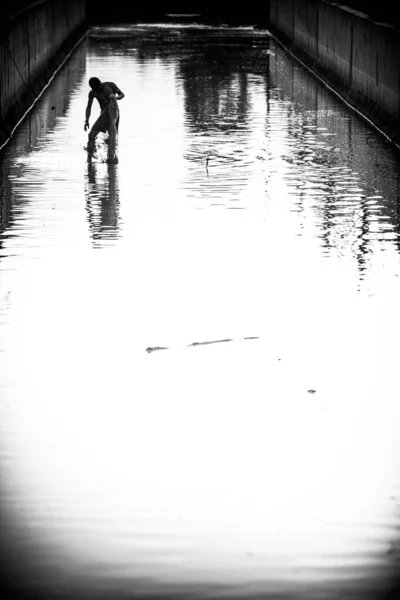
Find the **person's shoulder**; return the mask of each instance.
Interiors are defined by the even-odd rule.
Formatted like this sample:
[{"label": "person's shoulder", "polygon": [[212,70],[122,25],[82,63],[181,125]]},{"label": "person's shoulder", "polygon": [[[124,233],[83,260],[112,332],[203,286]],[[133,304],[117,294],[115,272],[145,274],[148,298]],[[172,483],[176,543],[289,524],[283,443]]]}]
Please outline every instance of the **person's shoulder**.
[{"label": "person's shoulder", "polygon": [[120,91],[119,88],[114,82],[110,81],[111,82],[105,82],[104,86],[105,85],[107,85],[108,86],[115,91]]}]

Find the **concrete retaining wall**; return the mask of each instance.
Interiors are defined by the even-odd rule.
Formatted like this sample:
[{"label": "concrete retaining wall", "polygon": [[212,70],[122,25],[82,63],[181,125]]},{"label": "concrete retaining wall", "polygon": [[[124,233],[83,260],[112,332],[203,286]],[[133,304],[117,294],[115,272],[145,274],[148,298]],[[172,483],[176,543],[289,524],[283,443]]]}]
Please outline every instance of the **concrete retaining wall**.
[{"label": "concrete retaining wall", "polygon": [[400,31],[388,24],[374,22],[366,15],[323,0],[270,0],[269,28],[274,35],[307,65],[311,68],[339,93],[348,102],[368,118],[397,144],[400,145]]},{"label": "concrete retaining wall", "polygon": [[19,12],[3,19],[0,25],[0,148],[6,142],[16,125],[35,100],[74,45],[83,34],[86,27],[86,0],[44,0],[40,2],[33,2]]}]

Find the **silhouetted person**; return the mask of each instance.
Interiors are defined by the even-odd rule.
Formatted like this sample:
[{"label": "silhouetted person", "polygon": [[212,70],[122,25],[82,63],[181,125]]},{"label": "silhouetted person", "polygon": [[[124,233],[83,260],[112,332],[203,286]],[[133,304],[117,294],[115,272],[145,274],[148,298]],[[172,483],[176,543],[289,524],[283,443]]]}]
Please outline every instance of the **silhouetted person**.
[{"label": "silhouetted person", "polygon": [[89,79],[89,84],[92,89],[89,93],[88,98],[88,103],[86,109],[86,118],[84,126],[85,132],[89,127],[89,121],[93,99],[96,98],[99,102],[101,113],[89,132],[87,150],[92,155],[95,148],[95,139],[100,132],[108,132],[110,137],[109,145],[108,160],[112,162],[118,162],[115,155],[116,139],[119,123],[119,110],[117,100],[121,100],[126,95],[112,82],[106,82],[102,83],[98,78],[93,77]]}]

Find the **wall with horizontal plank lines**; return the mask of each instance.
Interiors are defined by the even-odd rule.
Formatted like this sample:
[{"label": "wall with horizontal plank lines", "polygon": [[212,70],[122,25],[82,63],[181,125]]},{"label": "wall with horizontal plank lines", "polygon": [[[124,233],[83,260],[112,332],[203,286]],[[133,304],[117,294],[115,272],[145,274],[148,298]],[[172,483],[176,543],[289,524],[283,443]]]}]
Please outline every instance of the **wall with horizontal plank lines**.
[{"label": "wall with horizontal plank lines", "polygon": [[273,34],[298,57],[355,108],[368,118],[395,143],[400,145],[400,30],[387,23],[374,22],[369,16],[337,4],[322,0],[270,0],[269,25]]}]

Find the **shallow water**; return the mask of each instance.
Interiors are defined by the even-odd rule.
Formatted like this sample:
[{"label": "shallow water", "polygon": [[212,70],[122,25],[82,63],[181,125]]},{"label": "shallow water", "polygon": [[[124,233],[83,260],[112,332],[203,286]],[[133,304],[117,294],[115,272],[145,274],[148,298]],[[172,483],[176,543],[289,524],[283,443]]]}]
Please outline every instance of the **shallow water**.
[{"label": "shallow water", "polygon": [[[389,142],[345,106],[277,45],[265,31],[197,26],[175,27],[164,25],[94,28],[28,115],[0,155],[0,453],[3,572],[7,586],[46,598],[127,598],[138,597],[374,599],[394,591],[400,564],[400,322],[400,155]],[[87,160],[83,124],[90,76],[115,82],[122,90],[118,165],[105,164],[106,145],[100,142],[97,160]],[[93,105],[91,125],[99,112]]]}]

